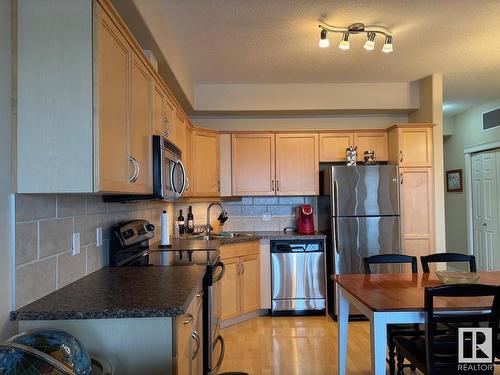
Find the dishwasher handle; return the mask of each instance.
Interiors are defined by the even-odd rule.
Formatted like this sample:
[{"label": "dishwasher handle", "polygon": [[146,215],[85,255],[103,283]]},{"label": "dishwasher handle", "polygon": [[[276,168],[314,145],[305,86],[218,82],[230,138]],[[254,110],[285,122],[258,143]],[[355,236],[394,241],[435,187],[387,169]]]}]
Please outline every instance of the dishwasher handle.
[{"label": "dishwasher handle", "polygon": [[[271,248],[271,253],[311,253],[324,252],[323,246],[322,246],[315,244],[300,244],[294,245],[286,244],[278,244]],[[318,245],[314,247],[313,245]]]}]

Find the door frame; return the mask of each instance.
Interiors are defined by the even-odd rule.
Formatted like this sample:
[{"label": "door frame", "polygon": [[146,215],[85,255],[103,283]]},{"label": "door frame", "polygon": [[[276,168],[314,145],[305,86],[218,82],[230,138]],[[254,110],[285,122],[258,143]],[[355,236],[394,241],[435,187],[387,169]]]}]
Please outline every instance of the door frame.
[{"label": "door frame", "polygon": [[469,146],[464,148],[465,163],[464,172],[466,207],[467,231],[467,251],[469,255],[473,255],[474,242],[473,233],[473,208],[472,185],[472,154],[498,149],[500,149],[500,141],[495,141]]}]

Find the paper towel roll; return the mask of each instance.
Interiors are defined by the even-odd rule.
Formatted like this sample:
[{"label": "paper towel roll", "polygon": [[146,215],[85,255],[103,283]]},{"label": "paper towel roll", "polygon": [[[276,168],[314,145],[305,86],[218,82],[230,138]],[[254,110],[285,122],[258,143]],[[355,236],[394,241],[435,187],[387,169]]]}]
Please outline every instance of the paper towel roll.
[{"label": "paper towel roll", "polygon": [[161,235],[161,245],[170,245],[170,238],[168,220],[168,216],[166,211],[164,210],[160,217]]}]

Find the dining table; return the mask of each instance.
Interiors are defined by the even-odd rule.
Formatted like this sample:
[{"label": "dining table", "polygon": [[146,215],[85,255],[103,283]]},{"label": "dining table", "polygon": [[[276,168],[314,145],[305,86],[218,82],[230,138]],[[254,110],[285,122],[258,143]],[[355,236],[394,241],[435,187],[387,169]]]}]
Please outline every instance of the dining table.
[{"label": "dining table", "polygon": [[[372,374],[379,375],[386,374],[387,332],[387,326],[391,324],[425,323],[424,306],[424,288],[442,285],[435,272],[427,273],[342,274],[332,275],[335,284],[337,299],[338,355],[338,375],[345,375],[347,368],[347,354],[349,311],[349,306],[354,306],[358,311],[366,316],[370,320],[371,360]],[[436,298],[434,308],[451,313],[463,313],[475,311],[491,311],[492,297],[467,298]],[[500,272],[479,272],[479,284],[500,285]]]}]

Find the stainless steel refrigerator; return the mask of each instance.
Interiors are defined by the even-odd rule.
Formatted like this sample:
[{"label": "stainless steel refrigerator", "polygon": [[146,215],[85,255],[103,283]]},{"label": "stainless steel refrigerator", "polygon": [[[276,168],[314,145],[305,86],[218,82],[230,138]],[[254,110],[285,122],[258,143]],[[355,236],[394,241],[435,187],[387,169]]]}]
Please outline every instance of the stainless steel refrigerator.
[{"label": "stainless steel refrigerator", "polygon": [[[320,174],[320,196],[318,200],[318,229],[327,235],[326,259],[328,276],[334,274],[364,273],[363,264],[363,257],[379,254],[390,253],[400,253],[401,245],[400,240],[399,177],[398,165],[349,166],[323,165]],[[336,320],[337,310],[336,291],[333,282],[327,282],[327,301],[329,314]],[[351,314],[356,316],[356,311],[351,310]]]}]

